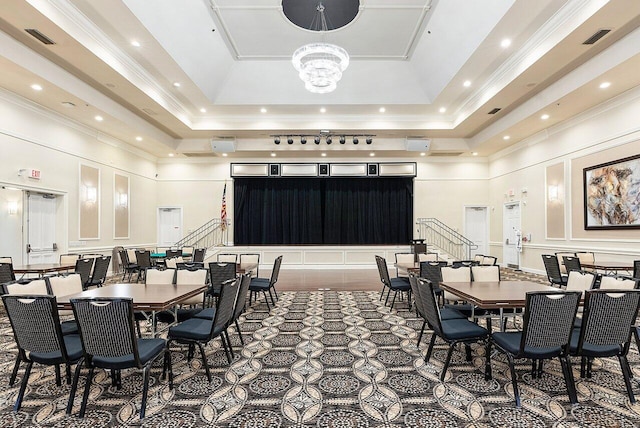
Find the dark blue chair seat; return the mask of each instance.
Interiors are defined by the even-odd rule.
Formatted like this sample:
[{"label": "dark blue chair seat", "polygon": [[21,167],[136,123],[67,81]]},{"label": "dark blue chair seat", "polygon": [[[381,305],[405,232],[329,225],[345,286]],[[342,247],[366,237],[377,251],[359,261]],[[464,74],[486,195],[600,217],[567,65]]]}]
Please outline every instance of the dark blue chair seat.
[{"label": "dark blue chair seat", "polygon": [[391,287],[393,290],[404,291],[409,291],[410,289],[410,284],[408,278],[391,278],[390,281]]},{"label": "dark blue chair seat", "polygon": [[[65,346],[69,360],[75,361],[81,358],[83,354],[82,345],[79,335],[70,335],[72,334],[63,336]],[[64,362],[60,351],[53,352],[41,353],[31,352],[30,357],[33,361],[41,364],[50,365],[59,364]]]},{"label": "dark blue chair seat", "polygon": [[[164,339],[157,339],[137,339],[137,342],[139,357],[142,364],[146,364],[164,350],[166,343]],[[95,367],[118,369],[137,367],[133,354],[112,358],[96,356],[92,357],[92,362]]]},{"label": "dark blue chair seat", "polygon": [[[514,355],[520,354],[520,346],[522,334],[521,332],[497,332],[492,335],[493,341],[504,350]],[[522,355],[527,358],[542,359],[552,358],[560,354],[562,350],[561,347],[537,348],[533,348],[526,346]]]},{"label": "dark blue chair seat", "polygon": [[[195,316],[201,309],[187,308],[179,308],[177,311],[177,322],[182,322],[187,320]],[[174,315],[173,311],[161,311],[156,314],[156,319],[161,322],[168,323],[172,323],[176,321]]]},{"label": "dark blue chair seat", "polygon": [[252,291],[259,291],[268,290],[270,285],[270,280],[266,278],[253,278],[250,283],[249,290]]},{"label": "dark blue chair seat", "polygon": [[470,318],[473,312],[474,317],[486,315],[490,312],[488,310],[482,309],[475,307],[475,311],[472,304],[461,303],[463,304],[445,304],[443,308],[454,310],[464,315],[465,318]]},{"label": "dark blue chair seat", "polygon": [[209,320],[213,320],[215,316],[216,308],[208,308],[198,312],[195,316],[195,318],[200,318]]},{"label": "dark blue chair seat", "polygon": [[[609,345],[599,346],[586,343],[582,347],[582,352],[580,355],[588,357],[607,357],[616,356],[620,354],[623,350],[621,346],[617,345]],[[572,333],[570,345],[570,352],[574,354],[577,352],[578,347],[578,343],[580,335],[580,329],[575,327]]]},{"label": "dark blue chair seat", "polygon": [[65,322],[61,322],[61,330],[63,335],[67,335],[78,334],[78,329],[77,322],[75,321],[63,321]]},{"label": "dark blue chair seat", "polygon": [[169,337],[182,338],[193,340],[206,340],[210,336],[212,320],[201,318],[191,318],[169,329]]},{"label": "dark blue chair seat", "polygon": [[441,308],[440,311],[440,315],[442,320],[459,319],[464,319],[469,318],[459,311],[453,308]]},{"label": "dark blue chair seat", "polygon": [[441,320],[442,332],[445,338],[449,340],[460,340],[476,338],[484,335],[488,335],[489,333],[486,329],[466,319],[457,319]]}]

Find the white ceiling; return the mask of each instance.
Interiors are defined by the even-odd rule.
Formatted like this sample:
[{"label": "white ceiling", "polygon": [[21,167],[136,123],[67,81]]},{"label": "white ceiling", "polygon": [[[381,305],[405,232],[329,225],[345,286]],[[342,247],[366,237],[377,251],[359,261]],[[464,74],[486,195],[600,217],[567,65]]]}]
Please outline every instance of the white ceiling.
[{"label": "white ceiling", "polygon": [[[344,151],[373,150],[388,156],[414,156],[402,150],[405,136],[434,137],[433,151],[489,155],[638,85],[640,3],[623,0],[483,0],[361,0],[358,16],[347,26],[324,35],[300,29],[286,20],[279,0],[115,0],[14,0],[0,10],[1,87],[161,158],[172,152],[208,152],[210,137],[236,137],[238,157],[258,156],[275,149],[270,135],[316,133],[325,128],[337,133],[377,134],[373,146],[333,148]],[[306,92],[289,59],[295,48],[319,38],[345,47],[352,61],[334,93],[321,95]],[[56,42],[47,47],[25,33],[24,28],[37,28]],[[290,156],[307,156],[311,148],[297,144],[276,147]],[[613,30],[595,45],[585,46],[580,43],[602,27]],[[540,112],[555,105],[551,120],[539,122]],[[596,86],[604,78],[614,81],[605,93]],[[36,80],[46,88],[37,95],[28,86]],[[97,125],[91,118],[98,113],[108,119]],[[73,101],[77,108],[61,108],[61,101]],[[508,48],[499,46],[504,38],[512,40]],[[486,114],[495,107],[503,109],[496,115]],[[141,47],[130,45],[136,39]]]}]

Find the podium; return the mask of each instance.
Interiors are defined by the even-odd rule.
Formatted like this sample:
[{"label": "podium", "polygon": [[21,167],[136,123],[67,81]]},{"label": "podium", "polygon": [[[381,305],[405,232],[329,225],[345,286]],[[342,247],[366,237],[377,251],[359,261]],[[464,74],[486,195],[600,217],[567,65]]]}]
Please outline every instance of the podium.
[{"label": "podium", "polygon": [[419,261],[418,253],[419,254],[428,252],[427,251],[427,244],[425,243],[425,239],[413,239],[411,243],[411,251],[414,255],[414,260],[415,262]]}]

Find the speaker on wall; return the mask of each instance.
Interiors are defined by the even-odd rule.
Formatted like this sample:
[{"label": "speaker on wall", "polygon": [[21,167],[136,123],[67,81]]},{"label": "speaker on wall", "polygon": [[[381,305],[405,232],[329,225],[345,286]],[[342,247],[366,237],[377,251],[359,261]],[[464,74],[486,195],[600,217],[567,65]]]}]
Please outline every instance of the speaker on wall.
[{"label": "speaker on wall", "polygon": [[367,169],[367,175],[370,176],[377,176],[378,174],[378,164],[368,164]]},{"label": "speaker on wall", "polygon": [[280,165],[278,164],[270,164],[269,169],[269,176],[279,176],[280,174]]},{"label": "speaker on wall", "polygon": [[319,164],[319,176],[329,176],[329,168],[328,164]]}]

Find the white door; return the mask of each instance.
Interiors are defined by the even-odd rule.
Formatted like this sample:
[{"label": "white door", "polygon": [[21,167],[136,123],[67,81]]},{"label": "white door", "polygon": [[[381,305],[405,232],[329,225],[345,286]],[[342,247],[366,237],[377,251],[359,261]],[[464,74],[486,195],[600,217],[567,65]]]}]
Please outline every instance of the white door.
[{"label": "white door", "polygon": [[521,231],[520,202],[515,202],[513,203],[508,203],[504,205],[503,220],[503,258],[505,266],[519,268],[519,254],[521,250]]},{"label": "white door", "polygon": [[158,246],[172,246],[182,238],[182,209],[178,207],[160,207],[158,210]]},{"label": "white door", "polygon": [[480,254],[484,255],[488,254],[488,234],[487,207],[484,206],[480,207],[465,207],[465,224],[464,235],[478,246],[478,248],[471,251],[471,259],[475,254]]},{"label": "white door", "polygon": [[55,195],[28,192],[27,197],[27,240],[27,260],[29,264],[38,263],[53,263],[58,262],[57,246],[56,241],[56,207],[57,203]]}]

